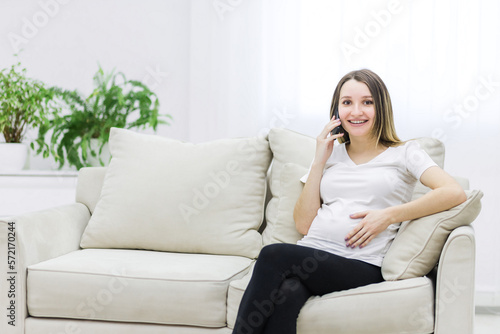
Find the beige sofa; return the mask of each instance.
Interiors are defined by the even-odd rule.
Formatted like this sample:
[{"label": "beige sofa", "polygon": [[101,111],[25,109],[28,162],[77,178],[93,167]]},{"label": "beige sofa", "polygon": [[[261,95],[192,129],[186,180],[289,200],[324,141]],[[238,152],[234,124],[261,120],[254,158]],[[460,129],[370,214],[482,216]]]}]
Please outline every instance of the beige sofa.
[{"label": "beige sofa", "polygon": [[[295,231],[292,210],[302,188],[299,178],[305,174],[314,154],[315,139],[284,129],[272,129],[267,137],[229,139],[194,145],[160,137],[143,135],[120,129],[112,129],[110,147],[113,158],[108,168],[83,168],[79,175],[76,203],[0,221],[0,262],[2,266],[0,305],[4,315],[0,324],[0,333],[32,334],[87,333],[95,334],[124,333],[158,334],[209,333],[231,333],[239,303],[250,276],[255,257],[264,245],[277,242],[295,243],[301,236]],[[481,192],[467,190],[468,201],[448,211],[403,224],[382,265],[385,282],[311,298],[302,309],[298,321],[298,332],[303,334],[358,333],[473,333],[475,251],[474,231],[469,225],[479,213]],[[441,167],[444,161],[444,146],[436,139],[417,139]],[[427,189],[418,184],[414,196],[421,196]],[[303,269],[314,270],[314,258]],[[466,189],[467,180],[459,179]]]}]

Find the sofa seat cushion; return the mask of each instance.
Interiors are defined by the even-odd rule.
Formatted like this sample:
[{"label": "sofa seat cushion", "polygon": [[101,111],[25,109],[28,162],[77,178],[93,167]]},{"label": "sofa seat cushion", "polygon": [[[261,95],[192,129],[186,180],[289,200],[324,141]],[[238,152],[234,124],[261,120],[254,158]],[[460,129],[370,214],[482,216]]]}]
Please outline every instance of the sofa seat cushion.
[{"label": "sofa seat cushion", "polygon": [[[312,296],[303,307],[298,317],[297,334],[313,333],[318,334],[329,334],[333,333],[344,334],[391,334],[402,333],[413,334],[432,333],[434,321],[434,293],[432,281],[426,277],[420,277],[398,281],[388,281],[348,290],[327,294],[323,296]],[[245,289],[250,279],[250,273],[243,278],[231,282],[228,293],[228,328],[234,328],[238,308]],[[391,319],[382,321],[379,319]],[[391,314],[390,318],[386,314]]]},{"label": "sofa seat cushion", "polygon": [[66,319],[52,319],[28,317],[25,322],[25,334],[82,334],[231,334],[231,330],[226,327],[216,328],[201,327],[168,325],[137,323],[123,323],[99,321],[73,320],[69,321]]},{"label": "sofa seat cushion", "polygon": [[137,250],[101,249],[87,249],[73,252],[63,256],[28,267],[28,308],[30,316],[39,317],[67,318],[96,320],[218,327],[226,326],[226,302],[228,286],[231,280],[243,278],[253,261],[246,257],[216,255],[171,253]]}]

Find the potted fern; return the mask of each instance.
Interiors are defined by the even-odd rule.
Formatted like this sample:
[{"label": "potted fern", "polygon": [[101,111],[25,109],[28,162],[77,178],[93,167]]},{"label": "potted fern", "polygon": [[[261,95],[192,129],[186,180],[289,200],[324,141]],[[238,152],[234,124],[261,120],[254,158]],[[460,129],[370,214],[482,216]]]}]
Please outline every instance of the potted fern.
[{"label": "potted fern", "polygon": [[[71,91],[55,88],[55,94],[63,104],[65,109],[69,110],[69,114],[65,115],[54,114],[50,124],[40,128],[38,140],[40,147],[37,153],[53,156],[61,169],[66,163],[79,169],[86,166],[105,165],[109,162],[109,155],[106,151],[111,127],[144,129],[149,127],[156,131],[158,124],[169,124],[165,118],[173,118],[169,115],[163,115],[159,113],[159,101],[157,95],[141,82],[133,80],[127,80],[123,73],[112,71],[106,74],[100,66],[93,78],[95,88],[89,96],[85,97],[75,90]],[[52,130],[48,146],[43,146],[47,134]]]},{"label": "potted fern", "polygon": [[[18,62],[9,68],[0,69],[0,132],[5,142],[0,143],[0,170],[11,172],[23,169],[28,155],[28,146],[25,142],[26,132],[30,129],[36,129],[42,127],[47,127],[49,123],[49,115],[52,113],[57,113],[59,109],[53,102],[54,92],[51,88],[46,88],[43,83],[27,77],[25,68],[21,67],[21,63]],[[34,143],[32,142],[30,147],[34,148]],[[46,145],[42,141],[41,145]]]}]

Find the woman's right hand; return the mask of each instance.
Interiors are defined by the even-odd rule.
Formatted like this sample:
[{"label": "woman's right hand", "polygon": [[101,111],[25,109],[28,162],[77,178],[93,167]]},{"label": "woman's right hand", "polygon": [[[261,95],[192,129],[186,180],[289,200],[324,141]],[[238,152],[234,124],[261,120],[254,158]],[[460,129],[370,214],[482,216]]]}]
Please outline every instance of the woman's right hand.
[{"label": "woman's right hand", "polygon": [[345,135],[341,133],[335,135],[331,135],[331,131],[336,127],[341,125],[340,119],[336,119],[333,117],[329,124],[328,122],[320,134],[316,139],[316,152],[314,162],[323,166],[327,163],[326,162],[331,155],[333,150],[334,140]]}]

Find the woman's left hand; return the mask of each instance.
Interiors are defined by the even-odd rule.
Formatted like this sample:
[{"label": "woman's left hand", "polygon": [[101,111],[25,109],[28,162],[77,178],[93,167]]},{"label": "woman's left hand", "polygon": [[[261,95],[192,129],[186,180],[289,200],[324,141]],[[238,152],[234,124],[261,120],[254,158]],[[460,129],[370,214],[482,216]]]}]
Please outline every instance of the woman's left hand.
[{"label": "woman's left hand", "polygon": [[346,243],[346,247],[354,248],[359,246],[361,248],[365,247],[374,238],[380,233],[384,231],[391,223],[391,216],[386,208],[383,210],[372,210],[351,214],[349,218],[356,219],[362,218],[362,220],[349,232],[345,238]]}]

